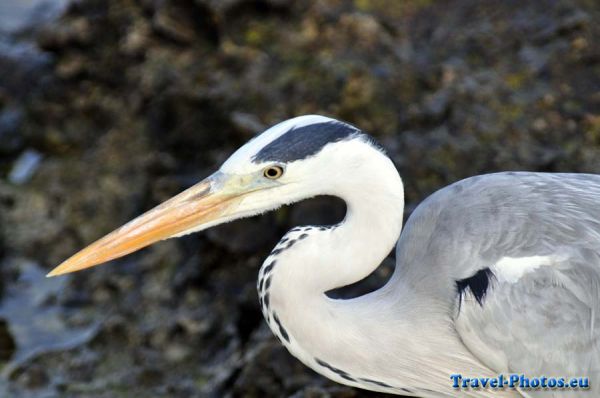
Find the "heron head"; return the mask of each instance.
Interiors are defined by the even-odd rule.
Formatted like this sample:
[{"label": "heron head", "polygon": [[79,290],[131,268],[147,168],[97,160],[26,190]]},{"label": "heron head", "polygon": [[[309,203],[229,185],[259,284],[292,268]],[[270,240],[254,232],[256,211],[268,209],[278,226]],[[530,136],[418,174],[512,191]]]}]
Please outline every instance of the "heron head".
[{"label": "heron head", "polygon": [[337,188],[348,184],[340,184],[344,177],[359,171],[366,159],[361,154],[378,151],[356,127],[324,116],[308,115],[287,120],[272,127],[256,137],[240,148],[213,174],[202,181],[138,217],[75,254],[50,272],[48,277],[72,272],[91,267],[128,254],[161,240],[181,236],[233,220],[258,214],[306,198],[322,194],[335,194]]}]

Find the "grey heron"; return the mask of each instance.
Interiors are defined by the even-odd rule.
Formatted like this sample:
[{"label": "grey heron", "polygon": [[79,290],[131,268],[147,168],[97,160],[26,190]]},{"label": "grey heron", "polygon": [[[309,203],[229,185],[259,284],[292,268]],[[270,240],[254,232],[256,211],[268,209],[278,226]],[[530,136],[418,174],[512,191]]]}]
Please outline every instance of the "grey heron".
[{"label": "grey heron", "polygon": [[[574,396],[591,392],[500,389],[453,389],[450,374],[494,378],[500,371],[550,376],[589,376],[592,391],[598,392],[593,380],[600,380],[600,328],[596,319],[600,305],[600,176],[587,174],[550,174],[526,172],[505,172],[468,178],[437,191],[416,208],[402,230],[404,205],[403,183],[393,163],[374,139],[350,124],[322,116],[310,115],[289,119],[261,133],[234,153],[216,173],[83,249],[49,273],[54,276],[87,268],[125,255],[163,239],[185,235],[240,218],[251,216],[318,195],[334,195],[347,202],[345,220],[333,226],[298,226],[286,233],[259,269],[257,289],[261,308],[269,327],[291,353],[310,368],[339,383],[380,392],[428,397],[469,396]],[[396,272],[384,286],[372,293],[346,300],[328,298],[325,292],[360,281],[373,272],[396,245]]]}]

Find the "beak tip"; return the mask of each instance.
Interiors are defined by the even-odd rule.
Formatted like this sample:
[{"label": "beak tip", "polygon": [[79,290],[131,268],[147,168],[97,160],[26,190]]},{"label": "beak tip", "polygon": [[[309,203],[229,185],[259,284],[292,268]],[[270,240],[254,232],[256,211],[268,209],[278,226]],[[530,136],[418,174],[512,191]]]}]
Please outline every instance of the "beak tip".
[{"label": "beak tip", "polygon": [[60,270],[61,266],[57,266],[48,273],[46,274],[46,278],[48,278],[58,276],[64,274],[65,272]]},{"label": "beak tip", "polygon": [[197,226],[213,220],[221,216],[226,206],[232,205],[227,202],[238,196],[231,194],[220,193],[216,194],[211,191],[213,181],[210,177],[204,181],[192,187],[159,206],[145,213],[129,223],[98,240],[72,256],[47,273],[48,278],[83,270],[118,258],[138,250],[158,241],[183,234]]},{"label": "beak tip", "polygon": [[48,278],[62,275],[79,270],[79,269],[85,267],[78,267],[79,263],[70,258],[60,264],[47,273],[46,277]]}]

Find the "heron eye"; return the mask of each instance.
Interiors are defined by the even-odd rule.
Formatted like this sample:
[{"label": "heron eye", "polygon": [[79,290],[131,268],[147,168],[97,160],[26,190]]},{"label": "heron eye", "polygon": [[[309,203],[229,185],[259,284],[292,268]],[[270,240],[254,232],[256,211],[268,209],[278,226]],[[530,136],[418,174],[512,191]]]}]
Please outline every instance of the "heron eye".
[{"label": "heron eye", "polygon": [[280,178],[283,174],[284,170],[281,166],[270,166],[266,168],[265,168],[263,173],[266,178],[271,179],[276,179]]}]

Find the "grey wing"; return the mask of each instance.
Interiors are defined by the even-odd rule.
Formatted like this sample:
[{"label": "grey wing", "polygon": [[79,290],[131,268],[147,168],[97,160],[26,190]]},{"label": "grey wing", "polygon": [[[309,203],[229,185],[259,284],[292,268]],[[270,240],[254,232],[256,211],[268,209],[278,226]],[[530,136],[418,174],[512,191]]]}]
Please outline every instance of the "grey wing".
[{"label": "grey wing", "polygon": [[[435,194],[424,203],[424,211],[415,211],[411,234],[413,239],[400,240],[397,253],[401,264],[411,262],[406,256],[414,256],[417,245],[427,241],[426,253],[421,253],[421,259],[438,268],[437,281],[431,276],[408,275],[410,270],[396,270],[406,278],[435,280],[438,292],[451,282],[454,305],[455,328],[465,346],[482,362],[495,371],[521,373],[532,376],[589,377],[592,390],[598,392],[600,380],[600,326],[597,318],[600,312],[600,176],[579,174],[500,173],[468,179],[452,185]],[[595,394],[588,392],[539,391],[529,390],[524,395],[567,396]],[[420,273],[419,267],[406,267]]]},{"label": "grey wing", "polygon": [[[596,321],[599,307],[598,296],[598,261],[591,267],[588,263],[572,258],[553,260],[547,259],[536,259],[538,267],[516,278],[504,275],[501,267],[494,267],[494,276],[485,298],[480,303],[467,291],[463,297],[455,321],[456,329],[463,342],[471,352],[490,368],[500,372],[525,374],[530,377],[588,377],[595,392],[599,391],[596,383],[600,382],[600,329]],[[546,396],[567,396],[561,389],[553,393],[541,391]],[[589,390],[578,393],[590,395]],[[528,394],[533,397],[537,392],[533,391]]]}]

